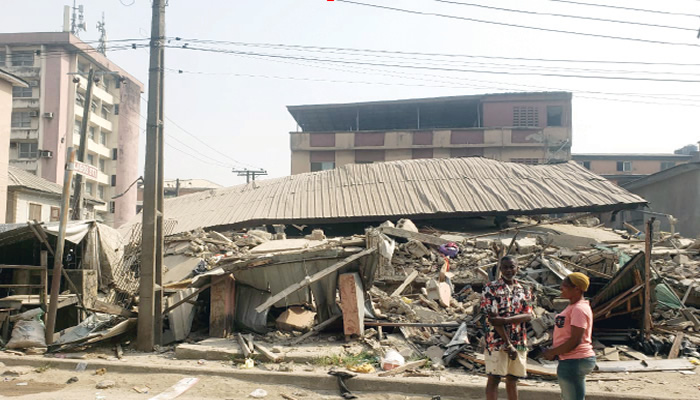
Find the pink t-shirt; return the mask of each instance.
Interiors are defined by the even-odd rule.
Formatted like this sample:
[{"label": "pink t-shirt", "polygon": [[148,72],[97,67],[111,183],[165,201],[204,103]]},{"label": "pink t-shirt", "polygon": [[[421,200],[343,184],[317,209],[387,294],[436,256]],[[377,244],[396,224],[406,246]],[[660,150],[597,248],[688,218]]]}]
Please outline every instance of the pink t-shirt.
[{"label": "pink t-shirt", "polygon": [[553,340],[553,347],[557,347],[565,343],[571,337],[572,331],[572,326],[584,328],[584,333],[580,344],[570,352],[558,355],[560,360],[585,358],[595,356],[592,346],[592,338],[593,314],[590,306],[589,301],[582,299],[576,303],[568,306],[562,312],[556,316]]}]

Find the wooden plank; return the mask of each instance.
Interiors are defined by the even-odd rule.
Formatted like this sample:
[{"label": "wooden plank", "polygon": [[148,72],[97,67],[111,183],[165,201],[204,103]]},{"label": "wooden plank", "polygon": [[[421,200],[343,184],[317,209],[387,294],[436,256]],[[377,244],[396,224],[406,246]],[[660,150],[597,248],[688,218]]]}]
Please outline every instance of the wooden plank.
[{"label": "wooden plank", "polygon": [[43,288],[44,286],[45,285],[39,284],[0,284],[0,288]]},{"label": "wooden plank", "polygon": [[652,244],[653,225],[654,219],[653,217],[646,222],[645,245],[644,284],[644,300],[643,309],[644,311],[642,328],[644,333],[645,339],[649,340],[651,333],[651,328],[652,324],[651,317],[651,296],[650,292],[651,288],[650,278],[651,272]]},{"label": "wooden plank", "polygon": [[174,399],[178,397],[193,386],[199,381],[199,378],[191,377],[187,377],[182,379],[162,393],[156,396],[150,398],[149,400],[170,400]]},{"label": "wooden plank", "polygon": [[283,357],[282,355],[275,355],[277,354],[271,352],[270,350],[256,342],[254,345],[257,350],[267,358],[271,361],[276,363],[281,361]]},{"label": "wooden plank", "polygon": [[361,258],[369,255],[377,251],[376,248],[370,248],[350,256],[334,264],[329,267],[310,276],[308,276],[302,281],[292,285],[273,296],[272,296],[264,303],[255,309],[256,312],[261,313],[279,301],[293,293],[337,271],[355,261]]},{"label": "wooden plank", "polygon": [[370,326],[393,327],[438,327],[449,328],[453,327],[457,328],[461,324],[457,323],[423,323],[395,322],[373,321],[367,321],[367,319],[364,323],[365,326]]},{"label": "wooden plank", "polygon": [[378,373],[377,376],[381,377],[385,377],[394,376],[404,372],[408,370],[421,367],[426,364],[428,360],[425,359],[421,360],[410,362],[396,368],[386,371]]},{"label": "wooden plank", "polygon": [[340,294],[340,307],[342,311],[344,333],[346,337],[354,336],[362,337],[364,333],[364,294],[360,277],[358,273],[348,273],[339,275],[338,283],[338,287]]},{"label": "wooden plank", "polygon": [[245,358],[249,357],[251,353],[251,349],[249,349],[242,336],[241,333],[237,332],[235,336],[238,343]]},{"label": "wooden plank", "polygon": [[45,269],[47,268],[43,266],[25,265],[14,265],[0,264],[0,269],[20,269],[30,271],[40,271]]},{"label": "wooden plank", "polygon": [[120,306],[107,303],[99,300],[95,300],[91,306],[86,306],[86,309],[91,311],[105,313],[109,314],[122,316],[128,318],[136,316],[135,313]]},{"label": "wooden plank", "polygon": [[673,359],[678,358],[681,343],[684,337],[684,333],[682,332],[678,332],[680,333],[677,333],[673,343],[671,349],[667,358],[669,359]]},{"label": "wooden plank", "polygon": [[431,235],[424,234],[393,227],[381,227],[381,232],[390,236],[399,237],[404,238],[410,240],[417,240],[424,243],[436,246],[440,246],[449,243],[450,241]]},{"label": "wooden plank", "polygon": [[[192,304],[183,304],[201,292],[193,288],[189,288],[178,292],[168,297],[166,301],[169,306],[169,311],[167,312],[170,328],[176,341],[184,340],[190,332],[195,310]],[[180,303],[180,305],[176,307],[170,306],[170,304]]]},{"label": "wooden plank", "polygon": [[414,281],[419,274],[417,270],[413,270],[406,278],[402,284],[391,294],[391,297],[397,296],[401,295],[406,288]]},{"label": "wooden plank", "polygon": [[321,331],[325,328],[330,325],[341,317],[340,313],[339,315],[334,316],[319,324],[315,326],[308,332],[297,338],[291,342],[292,345],[296,345],[305,339],[311,336],[316,334]]},{"label": "wooden plank", "polygon": [[210,313],[209,336],[216,337],[226,337],[233,332],[235,303],[235,280],[232,274],[226,274],[212,277],[212,282],[210,298]]},{"label": "wooden plank", "polygon": [[182,299],[167,307],[163,312],[164,315],[174,309],[185,303],[192,298],[196,296],[204,290],[209,288],[211,286],[211,282],[199,288],[195,291],[191,293],[186,297]]}]

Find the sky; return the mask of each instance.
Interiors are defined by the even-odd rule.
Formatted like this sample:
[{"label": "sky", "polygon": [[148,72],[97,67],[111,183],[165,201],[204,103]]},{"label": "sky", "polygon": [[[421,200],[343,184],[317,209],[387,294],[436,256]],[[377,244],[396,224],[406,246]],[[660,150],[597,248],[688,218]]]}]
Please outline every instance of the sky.
[{"label": "sky", "polygon": [[[619,0],[613,3],[600,0],[334,0],[170,0],[166,8],[165,103],[165,178],[202,178],[227,186],[245,182],[232,169],[264,168],[272,178],[290,174],[289,133],[298,129],[287,110],[286,105],[337,103],[522,91],[565,90],[573,92],[573,153],[667,153],[700,140],[700,38],[700,0]],[[79,38],[92,43],[100,37],[95,25],[105,13],[108,42],[108,57],[148,86],[148,41],[151,19],[151,0],[82,0],[87,30]],[[46,32],[62,30],[63,6],[72,2],[55,0],[3,0],[0,27],[1,32]],[[140,169],[144,164],[145,132],[141,132]],[[596,7],[589,4],[612,4],[619,8]],[[146,100],[142,101],[142,115],[146,115]],[[634,11],[629,8],[652,10],[657,12]]]}]

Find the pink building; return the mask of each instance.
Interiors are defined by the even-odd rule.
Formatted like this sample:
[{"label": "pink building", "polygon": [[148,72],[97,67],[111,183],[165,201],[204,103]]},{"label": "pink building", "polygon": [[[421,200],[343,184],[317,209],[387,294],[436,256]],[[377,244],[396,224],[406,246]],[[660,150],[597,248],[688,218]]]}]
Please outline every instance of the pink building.
[{"label": "pink building", "polygon": [[[117,227],[130,220],[136,213],[136,189],[132,190],[117,199],[112,198],[125,191],[138,177],[138,145],[140,129],[140,103],[144,85],[96,50],[68,32],[46,33],[0,33],[0,67],[29,82],[29,88],[14,88],[10,144],[10,165],[23,169],[55,183],[62,183],[67,147],[78,147],[80,127],[83,115],[83,107],[89,106],[91,110],[88,132],[88,153],[86,162],[99,168],[98,179],[86,179],[85,188],[86,193],[102,200],[106,203],[96,209],[97,219]],[[91,66],[96,72],[97,81],[93,87],[93,97],[90,105],[84,104],[88,72]]]}]

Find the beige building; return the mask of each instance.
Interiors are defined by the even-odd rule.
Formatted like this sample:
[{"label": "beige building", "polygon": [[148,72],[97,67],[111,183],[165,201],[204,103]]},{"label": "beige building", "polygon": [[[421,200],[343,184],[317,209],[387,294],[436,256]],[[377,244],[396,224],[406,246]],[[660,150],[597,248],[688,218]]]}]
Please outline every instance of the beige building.
[{"label": "beige building", "polygon": [[572,159],[593,172],[621,185],[659,172],[697,159],[697,151],[693,152],[687,151],[686,154],[643,154],[625,153],[595,154],[573,154]]},{"label": "beige building", "polygon": [[569,160],[572,141],[571,114],[571,92],[541,92],[448,97],[344,104],[289,106],[288,110],[297,122],[299,130],[290,133],[291,161],[291,174],[331,169],[348,164],[410,159],[479,156],[504,161],[532,164]]},{"label": "beige building", "polygon": [[[88,155],[85,161],[99,169],[98,179],[86,179],[85,192],[104,201],[97,209],[97,219],[116,227],[132,219],[136,213],[136,190],[132,190],[113,200],[114,195],[123,193],[138,177],[138,150],[141,94],[144,85],[96,50],[68,32],[45,33],[0,33],[0,67],[29,82],[28,88],[14,87],[13,94],[9,156],[11,165],[53,182],[62,184],[67,148],[71,146],[78,148],[80,141],[80,129],[84,107],[91,107],[88,129]],[[91,104],[85,104],[88,71],[91,67],[96,71],[96,76]]]},{"label": "beige building", "polygon": [[8,167],[11,129],[11,123],[13,103],[13,92],[15,87],[22,89],[29,87],[28,83],[16,76],[1,69],[0,70],[0,221],[5,221],[6,211],[4,206],[7,202]]}]

